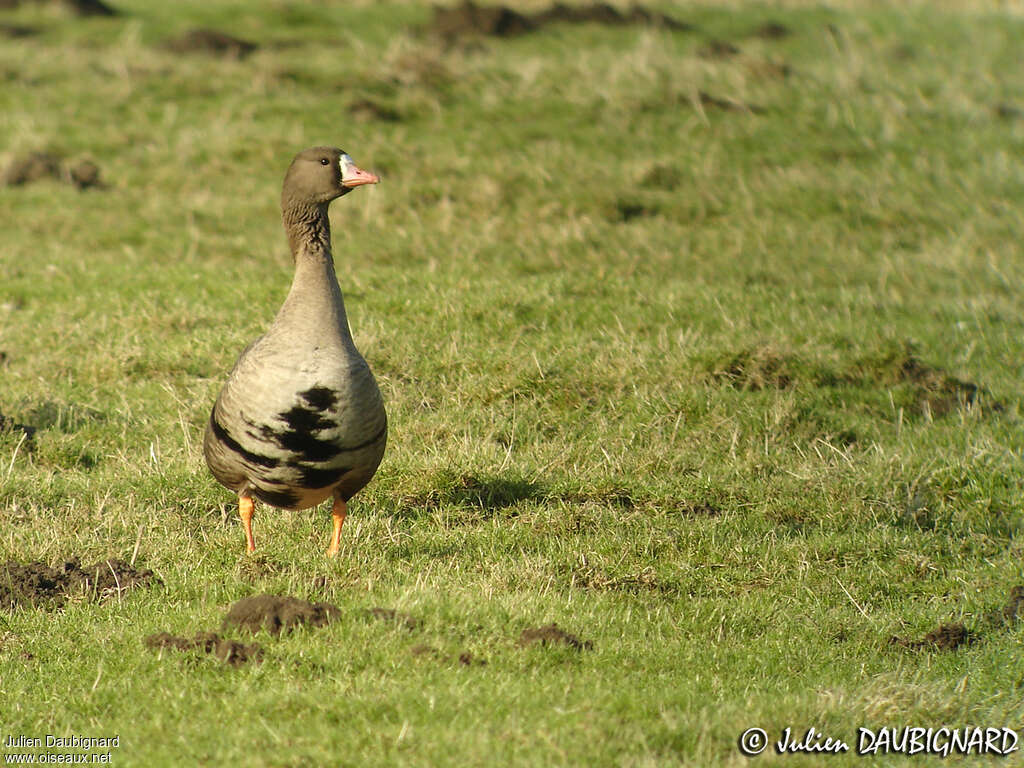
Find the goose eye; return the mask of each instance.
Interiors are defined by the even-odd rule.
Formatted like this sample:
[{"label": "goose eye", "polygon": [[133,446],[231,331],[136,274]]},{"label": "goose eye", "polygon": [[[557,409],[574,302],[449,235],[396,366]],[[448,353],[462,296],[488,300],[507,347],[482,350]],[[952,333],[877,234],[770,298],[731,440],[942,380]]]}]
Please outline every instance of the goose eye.
[{"label": "goose eye", "polygon": [[330,163],[329,159],[325,158],[321,158],[321,160],[320,161],[322,165],[329,165]]}]

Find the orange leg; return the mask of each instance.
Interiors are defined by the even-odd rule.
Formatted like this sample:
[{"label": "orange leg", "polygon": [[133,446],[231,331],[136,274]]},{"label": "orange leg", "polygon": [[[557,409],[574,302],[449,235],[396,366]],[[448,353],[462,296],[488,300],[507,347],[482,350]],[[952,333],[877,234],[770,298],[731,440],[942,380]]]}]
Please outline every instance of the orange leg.
[{"label": "orange leg", "polygon": [[242,495],[239,498],[239,513],[246,537],[246,549],[249,554],[255,552],[255,545],[252,530],[252,519],[254,511],[254,504],[253,500],[250,496]]},{"label": "orange leg", "polygon": [[333,505],[332,511],[333,531],[329,547],[326,554],[330,557],[336,557],[338,553],[340,544],[341,529],[347,514],[347,506],[345,501],[340,498],[336,498]]}]

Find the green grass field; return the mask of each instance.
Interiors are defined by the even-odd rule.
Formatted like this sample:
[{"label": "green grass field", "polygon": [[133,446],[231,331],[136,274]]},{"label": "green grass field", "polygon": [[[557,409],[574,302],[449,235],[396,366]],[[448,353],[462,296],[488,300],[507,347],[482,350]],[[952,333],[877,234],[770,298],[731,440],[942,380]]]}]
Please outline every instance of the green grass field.
[{"label": "green grass field", "polygon": [[[133,560],[161,581],[119,594],[0,609],[0,754],[48,751],[2,747],[7,737],[120,736],[110,764],[124,766],[811,765],[824,758],[766,753],[750,760],[736,746],[745,728],[818,730],[852,745],[827,765],[948,764],[950,757],[854,756],[858,727],[1024,726],[1024,623],[1003,608],[1024,577],[1024,311],[1024,121],[1023,18],[988,3],[656,6],[695,28],[559,23],[517,37],[438,38],[422,30],[433,18],[428,3],[160,2],[114,0],[119,16],[82,18],[49,3],[0,10],[0,167],[39,150],[100,167],[102,185],[80,190],[59,177],[0,188],[0,561]],[[273,319],[292,275],[278,208],[281,178],[297,150],[338,144],[384,179],[333,204],[336,263],[356,342],[375,371],[389,407],[390,444],[378,477],[353,500],[338,560],[325,559],[330,512],[256,509],[257,556],[245,557],[234,500],[206,471],[200,441],[213,400],[238,353]],[[233,601],[265,592],[336,604],[341,620],[275,637],[219,628]],[[142,640],[157,631],[189,636],[203,629],[264,646],[263,662],[230,666],[207,654],[148,649]],[[222,29],[259,45],[242,58],[169,50],[164,44],[196,26]],[[593,647],[517,645],[522,630],[554,622]],[[944,624],[962,624],[968,643],[933,643],[925,636]],[[419,620],[413,628],[367,613],[392,608]],[[1020,750],[998,765],[1024,765]]]}]

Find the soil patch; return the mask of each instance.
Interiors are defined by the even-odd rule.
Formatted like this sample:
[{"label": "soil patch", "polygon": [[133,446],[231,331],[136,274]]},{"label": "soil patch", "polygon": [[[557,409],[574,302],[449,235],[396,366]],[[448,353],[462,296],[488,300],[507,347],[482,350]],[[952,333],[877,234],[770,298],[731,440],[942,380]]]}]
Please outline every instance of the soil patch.
[{"label": "soil patch", "polygon": [[248,645],[222,637],[216,633],[206,632],[197,632],[194,638],[175,636],[164,631],[146,637],[143,641],[146,647],[155,650],[169,649],[202,654],[211,654],[221,661],[232,666],[239,666],[249,662],[260,663],[263,659],[263,647],[256,643]]},{"label": "soil patch", "polygon": [[503,6],[491,6],[481,7],[469,1],[452,7],[436,7],[429,30],[446,40],[450,41],[464,36],[483,35],[505,37],[520,35],[536,30],[536,26],[528,16]]},{"label": "soil patch", "polygon": [[578,637],[561,629],[553,623],[542,627],[523,629],[515,645],[522,647],[526,647],[537,644],[544,646],[553,645],[566,645],[577,650],[592,650],[594,646],[590,640],[582,640]]},{"label": "soil patch", "polygon": [[1000,609],[991,611],[985,616],[987,624],[994,628],[1011,627],[1018,621],[1024,620],[1024,585],[1018,585],[1011,589],[1008,602]]},{"label": "soil patch", "polygon": [[76,163],[69,165],[67,169],[70,177],[71,183],[79,189],[86,189],[92,187],[101,187],[103,185],[100,179],[100,169],[94,162],[87,160],[83,160]]},{"label": "soil patch", "polygon": [[990,610],[983,615],[974,630],[970,630],[962,623],[944,623],[918,640],[896,636],[890,637],[889,644],[912,650],[954,650],[965,644],[972,644],[981,641],[985,632],[993,631],[997,632],[1012,627],[1019,621],[1024,619],[1024,585],[1018,585],[1011,588],[1008,602],[1000,609]]},{"label": "soil patch", "polygon": [[890,639],[889,644],[915,650],[954,650],[965,644],[972,642],[974,638],[962,623],[941,624],[937,629],[930,632],[918,641],[895,636]]},{"label": "soil patch", "polygon": [[694,29],[691,25],[659,12],[635,4],[624,12],[603,2],[572,6],[557,3],[546,9],[530,14],[521,13],[506,6],[498,5],[479,6],[468,0],[459,5],[448,7],[435,7],[433,18],[427,29],[448,42],[467,36],[513,37],[537,31],[551,23],[595,23],[613,26],[634,25],[658,26],[675,31],[686,31]]},{"label": "soil patch", "polygon": [[82,567],[78,558],[71,558],[56,568],[52,568],[40,561],[21,563],[9,561],[0,569],[0,609],[13,609],[21,606],[44,607],[53,610],[64,605],[69,597],[81,595],[91,600],[99,600],[122,594],[139,586],[144,586],[160,582],[152,571],[144,568],[138,569],[122,559],[117,558]]},{"label": "soil patch", "polygon": [[[948,375],[944,370],[924,363],[917,355],[912,343],[905,342],[898,344],[891,344],[875,355],[858,361],[853,370],[843,378],[849,383],[864,384],[863,379],[868,379],[889,387],[907,386],[914,404],[935,416],[943,416],[959,408],[972,406],[982,390],[977,384]],[[992,403],[988,406],[998,411],[1002,406],[998,403]]]},{"label": "soil patch", "polygon": [[423,623],[420,619],[409,614],[393,609],[374,607],[366,611],[367,615],[377,619],[392,622],[401,627],[410,630],[414,630],[420,628]]},{"label": "soil patch", "polygon": [[786,26],[777,22],[768,22],[754,29],[750,36],[768,40],[777,40],[786,38],[791,35],[791,30]]},{"label": "soil patch", "polygon": [[242,59],[255,51],[259,47],[255,43],[234,37],[218,30],[207,28],[195,28],[186,32],[181,36],[165,42],[164,47],[168,50],[178,53],[199,53],[233,59]]},{"label": "soil patch", "polygon": [[37,181],[51,179],[69,182],[79,189],[85,189],[91,187],[102,187],[99,167],[91,161],[83,160],[66,164],[60,155],[49,152],[33,152],[13,158],[3,173],[2,181],[5,186],[20,186]]},{"label": "soil patch", "polygon": [[999,103],[994,108],[995,114],[1000,118],[1006,120],[1014,120],[1024,118],[1024,109],[1012,104],[1006,103]]},{"label": "soil patch", "polygon": [[61,159],[56,155],[45,152],[36,152],[14,158],[6,168],[3,177],[4,184],[8,186],[18,186],[35,181],[48,178],[59,179],[61,175]]},{"label": "soil patch", "polygon": [[615,203],[611,215],[606,218],[610,220],[625,223],[637,219],[655,217],[661,214],[659,205],[630,198],[619,198]]},{"label": "soil patch", "polygon": [[341,613],[336,606],[323,602],[313,603],[292,597],[262,594],[241,599],[232,605],[223,622],[223,626],[236,625],[254,633],[265,630],[272,635],[277,636],[283,631],[287,633],[297,626],[306,624],[316,627],[323,626],[340,617]]}]

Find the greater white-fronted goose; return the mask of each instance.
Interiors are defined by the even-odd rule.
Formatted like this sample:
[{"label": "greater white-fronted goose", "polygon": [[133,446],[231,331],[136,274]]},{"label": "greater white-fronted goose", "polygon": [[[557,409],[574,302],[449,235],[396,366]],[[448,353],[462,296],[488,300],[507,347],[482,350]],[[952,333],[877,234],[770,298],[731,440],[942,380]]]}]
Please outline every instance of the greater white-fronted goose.
[{"label": "greater white-fronted goose", "polygon": [[242,351],[214,405],[204,438],[204,456],[213,476],[223,485],[237,493],[248,553],[256,550],[251,525],[255,498],[275,507],[294,510],[307,509],[333,496],[333,530],[327,555],[337,555],[348,500],[371,480],[383,457],[387,434],[387,419],[380,391],[368,366],[353,341],[333,264],[328,204],[358,186],[378,183],[378,176],[358,168],[348,155],[337,148],[317,147],[298,153],[285,175],[281,201],[283,220],[296,268],[290,292],[268,331]]}]

